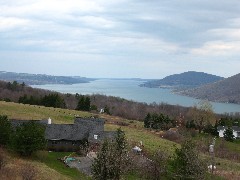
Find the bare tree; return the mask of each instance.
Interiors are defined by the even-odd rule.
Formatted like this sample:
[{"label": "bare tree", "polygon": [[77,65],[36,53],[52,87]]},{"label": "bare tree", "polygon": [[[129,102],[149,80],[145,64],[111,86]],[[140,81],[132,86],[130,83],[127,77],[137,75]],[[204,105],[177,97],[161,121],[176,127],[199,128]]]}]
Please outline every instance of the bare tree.
[{"label": "bare tree", "polygon": [[199,131],[200,134],[202,130],[203,130],[203,128],[209,124],[214,124],[215,120],[215,116],[212,109],[212,105],[207,101],[200,101],[198,104],[189,110],[188,115],[194,122],[194,123]]}]

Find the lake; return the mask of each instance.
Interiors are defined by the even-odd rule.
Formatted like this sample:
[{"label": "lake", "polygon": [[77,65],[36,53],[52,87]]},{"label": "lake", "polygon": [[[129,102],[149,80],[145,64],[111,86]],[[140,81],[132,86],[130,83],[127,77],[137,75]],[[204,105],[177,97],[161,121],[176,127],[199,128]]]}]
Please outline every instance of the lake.
[{"label": "lake", "polygon": [[[32,87],[44,89],[51,90],[63,93],[70,93],[74,94],[77,93],[85,95],[89,94],[99,94],[119,97],[139,102],[154,103],[152,102],[161,103],[165,103],[173,105],[177,105],[189,107],[194,105],[200,101],[200,100],[194,98],[173,94],[170,89],[140,87],[139,85],[145,82],[140,80],[126,79],[100,79],[98,80],[92,81],[89,83],[85,83],[69,85],[60,84],[40,85],[32,85]],[[240,112],[240,105],[235,104],[221,103],[217,103],[211,102],[214,112],[224,114],[222,113]]]}]

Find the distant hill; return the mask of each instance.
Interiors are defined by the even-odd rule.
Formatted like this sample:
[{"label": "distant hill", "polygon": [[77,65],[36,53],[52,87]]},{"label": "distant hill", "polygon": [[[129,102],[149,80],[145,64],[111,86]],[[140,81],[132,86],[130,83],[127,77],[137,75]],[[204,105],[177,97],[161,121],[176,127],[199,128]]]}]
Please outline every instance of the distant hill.
[{"label": "distant hill", "polygon": [[41,74],[36,74],[18,73],[10,72],[0,71],[0,80],[13,82],[11,81],[16,81],[20,83],[24,82],[25,84],[32,85],[54,84],[70,84],[83,83],[87,83],[95,79],[88,78],[76,76],[56,76]]},{"label": "distant hill", "polygon": [[171,75],[159,80],[155,80],[149,81],[139,86],[153,88],[166,88],[181,89],[185,89],[197,87],[206,84],[211,83],[224,79],[223,77],[218,76],[205,73],[201,72],[187,71],[189,72],[183,72],[185,73]]},{"label": "distant hill", "polygon": [[221,102],[234,103],[240,104],[240,74],[238,74],[231,77],[225,79],[218,82],[202,86],[194,89],[187,90],[179,93],[183,94],[181,95],[185,95],[201,99],[207,99],[211,101]]}]

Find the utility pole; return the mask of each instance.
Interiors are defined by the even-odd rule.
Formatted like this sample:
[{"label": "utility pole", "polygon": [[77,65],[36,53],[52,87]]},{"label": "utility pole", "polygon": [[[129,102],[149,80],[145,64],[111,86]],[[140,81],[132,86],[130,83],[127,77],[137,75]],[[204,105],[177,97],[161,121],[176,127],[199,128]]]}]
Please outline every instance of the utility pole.
[{"label": "utility pole", "polygon": [[210,164],[212,174],[213,174],[215,165],[215,156],[214,149],[216,138],[213,138],[212,144],[209,146],[209,151],[211,158],[211,166]]}]

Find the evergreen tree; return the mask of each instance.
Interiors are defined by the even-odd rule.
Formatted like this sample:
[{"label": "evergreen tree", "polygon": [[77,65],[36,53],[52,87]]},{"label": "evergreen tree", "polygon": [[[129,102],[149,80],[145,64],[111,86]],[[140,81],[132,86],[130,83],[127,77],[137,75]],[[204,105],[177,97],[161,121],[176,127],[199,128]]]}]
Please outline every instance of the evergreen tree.
[{"label": "evergreen tree", "polygon": [[127,164],[128,166],[127,143],[125,133],[120,129],[118,129],[115,137],[115,141],[113,142],[110,141],[105,139],[105,140],[102,145],[100,150],[97,155],[97,157],[94,161],[92,167],[92,169],[93,179],[98,180],[118,180],[122,177],[121,176],[126,169]]},{"label": "evergreen tree", "polygon": [[206,167],[203,161],[200,159],[199,154],[196,149],[195,145],[192,141],[188,140],[184,142],[183,143],[180,149],[177,148],[175,151],[175,155],[176,154],[171,163],[172,167],[172,177],[174,177],[177,179],[204,179],[206,172]]},{"label": "evergreen tree", "polygon": [[112,172],[111,161],[113,161],[113,157],[112,152],[113,152],[112,145],[109,141],[105,139],[101,147],[101,150],[98,152],[97,157],[92,165],[92,169],[93,179],[98,180],[109,180],[113,179]]},{"label": "evergreen tree", "polygon": [[126,163],[128,162],[128,158],[127,153],[128,155],[127,148],[127,143],[124,131],[122,131],[120,127],[119,129],[118,127],[115,139],[116,143],[115,152],[115,168],[114,172],[115,179],[120,179],[121,174],[123,173],[127,164]]},{"label": "evergreen tree", "polygon": [[86,111],[90,111],[91,103],[90,98],[88,97],[85,98],[84,107],[85,112]]},{"label": "evergreen tree", "polygon": [[150,124],[151,117],[150,113],[148,113],[144,120],[144,127],[146,128],[150,128],[151,127]]},{"label": "evergreen tree", "polygon": [[229,127],[224,131],[224,139],[227,141],[233,142],[234,140],[233,129]]},{"label": "evergreen tree", "polygon": [[44,149],[46,144],[45,136],[45,128],[43,125],[33,122],[26,122],[28,123],[24,123],[17,127],[16,130],[11,137],[11,148],[15,151],[19,153],[24,156],[29,156],[35,151]]},{"label": "evergreen tree", "polygon": [[53,94],[45,95],[41,100],[41,105],[43,105],[47,107],[61,108],[65,108],[66,106],[66,105],[63,98],[58,94],[57,93]]},{"label": "evergreen tree", "polygon": [[89,97],[84,98],[86,97],[82,95],[82,96],[79,97],[79,100],[77,105],[76,110],[86,111],[90,111],[91,107],[91,102]]},{"label": "evergreen tree", "polygon": [[10,121],[9,121],[7,116],[4,116],[0,115],[0,145],[5,145],[9,143],[10,137],[12,130],[11,124]]},{"label": "evergreen tree", "polygon": [[109,114],[107,115],[111,115],[110,111],[108,106],[106,105],[104,108],[104,113]]}]

